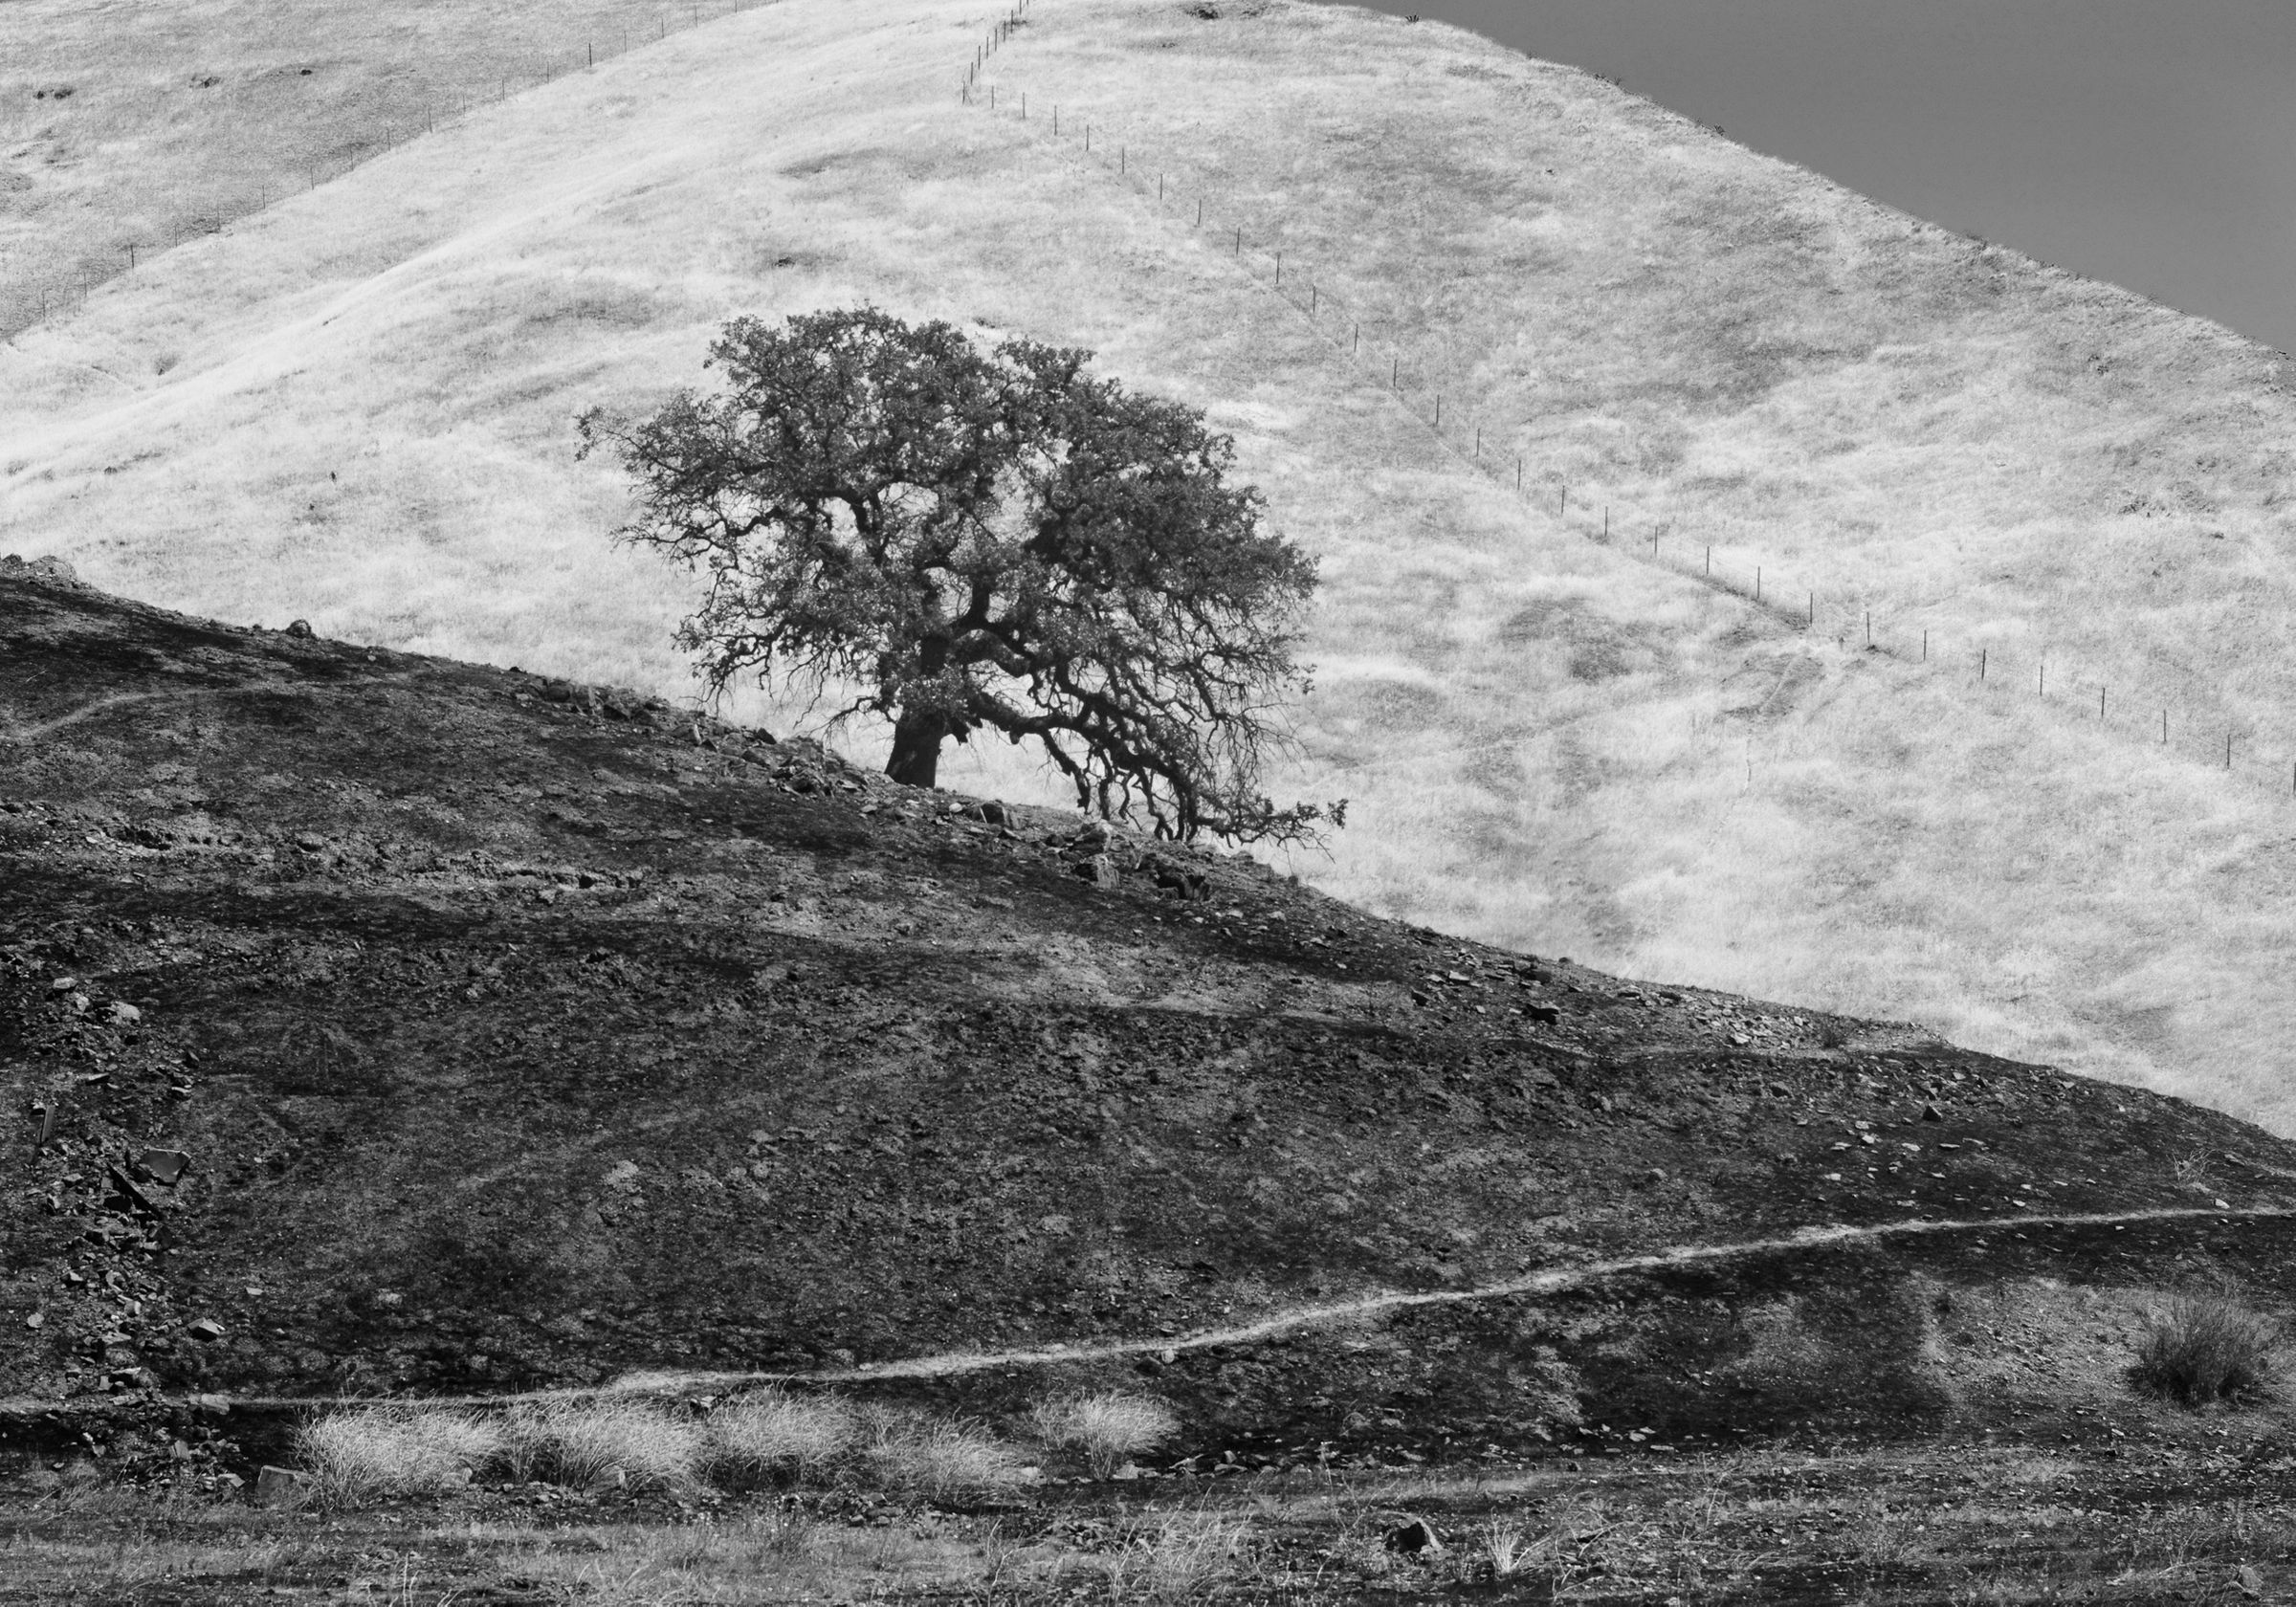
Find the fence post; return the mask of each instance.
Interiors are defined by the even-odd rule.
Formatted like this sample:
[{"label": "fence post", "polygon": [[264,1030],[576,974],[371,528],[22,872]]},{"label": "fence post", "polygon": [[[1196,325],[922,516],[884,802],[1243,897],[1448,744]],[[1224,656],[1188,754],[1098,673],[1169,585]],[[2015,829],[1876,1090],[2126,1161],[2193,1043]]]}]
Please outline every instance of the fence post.
[{"label": "fence post", "polygon": [[1283,259],[1283,254],[1279,250],[1275,254],[1274,276],[1274,284],[1280,287]]},{"label": "fence post", "polygon": [[1755,601],[1759,604],[1762,598],[1762,569],[1758,564],[1755,569]]},{"label": "fence post", "polygon": [[1926,663],[1929,655],[1929,630],[1925,628],[1923,632],[1922,645],[1922,662]]},{"label": "fence post", "polygon": [[594,69],[595,64],[594,42],[585,41],[585,48],[586,67]]},{"label": "fence post", "polygon": [[2107,687],[2100,685],[2100,720],[2101,724],[2107,719]]},{"label": "fence post", "polygon": [[2169,728],[2168,712],[2164,706],[2161,712],[2161,729],[2162,733],[2161,739],[2163,745],[2167,745],[2169,738]]},{"label": "fence post", "polygon": [[1442,398],[1440,393],[1436,393],[1434,400],[1434,427],[1440,430],[1442,409]]},{"label": "fence post", "polygon": [[1814,628],[1815,621],[1815,595],[1813,591],[1809,593],[1808,613],[1808,618],[1807,622],[1810,627]]},{"label": "fence post", "polygon": [[1706,545],[1705,552],[1704,576],[1711,579],[1711,543]]},{"label": "fence post", "polygon": [[1987,669],[1989,653],[1989,649],[1980,649],[1980,682],[1984,681],[1987,677]]},{"label": "fence post", "polygon": [[1608,507],[1604,504],[1603,511],[1603,525],[1602,530],[1603,538],[1606,541],[1610,533],[1610,516]]},{"label": "fence post", "polygon": [[1872,645],[1871,624],[1870,609],[1866,609],[1865,614],[1865,629],[1866,645],[1869,649]]},{"label": "fence post", "polygon": [[1474,437],[1473,457],[1479,461],[1482,435],[1482,427],[1477,427]]},{"label": "fence post", "polygon": [[1558,517],[1567,517],[1567,501],[1568,494],[1567,484],[1560,489],[1558,498]]},{"label": "fence post", "polygon": [[2225,743],[2225,765],[2228,770],[2232,767],[2232,752],[2233,738],[2232,734],[2228,731]]},{"label": "fence post", "polygon": [[1400,356],[1391,357],[1391,388],[1400,390]]},{"label": "fence post", "polygon": [[1311,286],[1311,306],[1310,311],[1312,319],[1315,315],[1319,297],[1318,287],[1312,281]]},{"label": "fence post", "polygon": [[1522,459],[1518,454],[1516,462],[1515,490],[1519,495],[1522,488],[1523,467]]},{"label": "fence post", "polygon": [[1359,354],[1359,323],[1352,325],[1353,331],[1351,348],[1351,356]]},{"label": "fence post", "polygon": [[2040,695],[2045,695],[2045,658],[2040,665],[2037,690]]}]

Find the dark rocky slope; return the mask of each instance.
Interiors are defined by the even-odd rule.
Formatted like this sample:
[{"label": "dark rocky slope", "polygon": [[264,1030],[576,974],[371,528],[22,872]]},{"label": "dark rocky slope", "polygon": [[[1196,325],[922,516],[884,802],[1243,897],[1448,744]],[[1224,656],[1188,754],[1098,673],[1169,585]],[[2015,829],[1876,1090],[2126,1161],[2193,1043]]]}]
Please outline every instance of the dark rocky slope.
[{"label": "dark rocky slope", "polygon": [[[2296,1147],[2180,1101],[1964,1053],[1919,1032],[1618,980],[1376,919],[1273,877],[1254,862],[1110,834],[1076,819],[898,788],[824,753],[612,692],[167,614],[16,567],[0,572],[0,1376],[18,1446],[84,1422],[181,1417],[182,1398],[502,1391],[595,1383],[632,1369],[821,1371],[952,1350],[1169,1335],[1173,1353],[1072,1369],[1147,1371],[1187,1410],[1198,1443],[1537,1447],[1646,1427],[1676,1440],[1798,1431],[1923,1433],[2068,1401],[2125,1360],[2130,1290],[2213,1269],[2276,1307],[2292,1232],[2257,1209],[2296,1200]],[[1262,1345],[1186,1349],[1190,1332],[1384,1289],[1467,1288],[1572,1261],[1925,1217],[1979,1222],[1969,1230],[1796,1249],[1309,1330]],[[991,1410],[1045,1386],[1042,1369],[1015,1367],[924,1386]],[[2159,1207],[2209,1215],[2051,1229],[2027,1219]],[[2047,1289],[2093,1308],[2078,1357]],[[2002,1359],[2020,1342],[2058,1357],[2028,1376]]]}]

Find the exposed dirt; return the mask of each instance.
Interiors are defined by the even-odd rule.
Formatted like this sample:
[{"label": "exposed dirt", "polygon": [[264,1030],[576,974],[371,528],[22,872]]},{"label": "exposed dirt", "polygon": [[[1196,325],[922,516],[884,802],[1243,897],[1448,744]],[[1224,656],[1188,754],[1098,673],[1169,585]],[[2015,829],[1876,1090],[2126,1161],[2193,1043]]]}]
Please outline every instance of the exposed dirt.
[{"label": "exposed dirt", "polygon": [[[587,1387],[632,1370],[843,1373],[938,1353],[1167,1338],[1394,1291],[1464,1290],[1679,1245],[1788,1240],[1774,1249],[1606,1273],[1487,1300],[1386,1309],[1259,1338],[872,1383],[996,1414],[1057,1380],[1148,1374],[1188,1420],[1187,1454],[1321,1462],[1826,1437],[1979,1436],[2026,1413],[2076,1434],[2185,1432],[2120,1381],[2148,1290],[2207,1269],[2281,1310],[2296,1226],[2254,1212],[2296,1206],[2296,1145],[2176,1100],[1963,1052],[1907,1025],[1843,1021],[1695,990],[1648,987],[1372,918],[1235,858],[1159,845],[1065,817],[895,787],[824,752],[601,689],[178,617],[17,570],[0,569],[0,1069],[11,1163],[0,1211],[0,1472],[43,1473],[66,1442],[159,1472],[261,1456],[287,1420],[250,1400]],[[1999,1226],[1793,1243],[1797,1230],[1928,1218]],[[2037,1220],[2197,1208],[2208,1214],[2086,1222]]]}]

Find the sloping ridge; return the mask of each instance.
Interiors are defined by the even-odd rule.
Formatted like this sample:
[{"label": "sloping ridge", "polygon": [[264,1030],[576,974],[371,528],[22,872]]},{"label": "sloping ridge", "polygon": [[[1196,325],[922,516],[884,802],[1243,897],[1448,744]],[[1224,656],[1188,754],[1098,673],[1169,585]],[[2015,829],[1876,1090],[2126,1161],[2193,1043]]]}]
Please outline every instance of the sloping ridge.
[{"label": "sloping ridge", "polygon": [[[1044,1388],[1046,1369],[1093,1377],[1145,1367],[1203,1435],[1250,1442],[1543,1444],[1595,1418],[1664,1419],[1683,1438],[1835,1426],[1928,1433],[2003,1397],[2068,1387],[1967,1364],[1937,1334],[1954,1302],[2087,1302],[2075,1342],[2093,1347],[2166,1282],[2212,1271],[2284,1302],[2296,1146],[2193,1105],[1967,1053],[1910,1029],[1635,983],[1378,919],[1242,860],[1108,834],[1070,817],[901,789],[823,753],[616,691],[185,618],[20,573],[0,591],[0,1084],[25,1173],[0,1215],[0,1366],[41,1424],[177,1412],[190,1396],[277,1401],[594,1387],[631,1373],[868,1378],[993,1407]],[[1818,1384],[1777,1356],[1832,1356]]]},{"label": "sloping ridge", "polygon": [[[206,615],[315,622],[332,636],[677,693],[688,682],[669,645],[683,580],[608,540],[627,505],[611,464],[572,464],[571,415],[601,403],[637,409],[688,382],[720,320],[858,302],[1091,348],[1126,383],[1204,406],[1325,576],[1298,762],[1270,778],[1285,792],[1355,801],[1333,858],[1293,867],[1328,892],[1466,936],[1825,1007],[1914,1018],[1965,1043],[2172,1090],[2287,1127],[2291,879],[2285,771],[2229,784],[2220,754],[2253,769],[2296,748],[2296,697],[2275,623],[2290,613],[2285,363],[2225,331],[1879,208],[1563,67],[1522,59],[1458,31],[1306,3],[1234,8],[1040,0],[961,104],[956,84],[1000,9],[924,0],[789,0],[696,29],[470,117],[103,289],[78,317],[0,351],[0,497],[22,550],[64,552],[105,587]],[[1817,594],[1814,628],[1676,573],[1707,545]],[[962,752],[953,773],[984,795],[1043,796],[1023,759]]]}]

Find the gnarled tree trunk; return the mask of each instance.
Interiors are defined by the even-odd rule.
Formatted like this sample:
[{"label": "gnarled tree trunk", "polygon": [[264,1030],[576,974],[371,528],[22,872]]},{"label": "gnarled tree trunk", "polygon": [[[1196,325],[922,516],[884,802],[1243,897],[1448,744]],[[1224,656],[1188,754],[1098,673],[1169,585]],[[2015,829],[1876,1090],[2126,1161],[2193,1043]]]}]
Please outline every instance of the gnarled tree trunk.
[{"label": "gnarled tree trunk", "polygon": [[917,714],[903,710],[896,719],[891,756],[885,768],[890,779],[908,785],[929,788],[935,786],[938,753],[947,732],[947,720],[938,714]]}]

